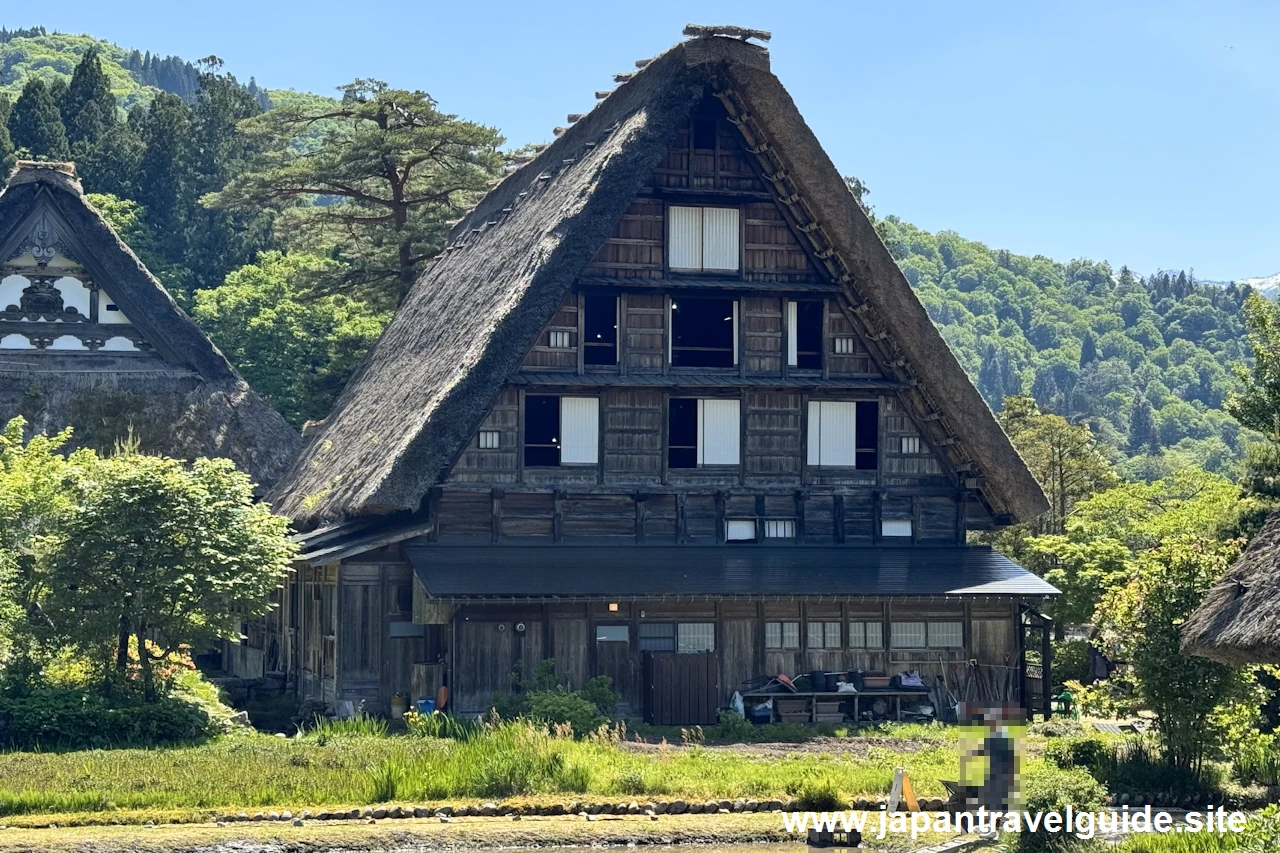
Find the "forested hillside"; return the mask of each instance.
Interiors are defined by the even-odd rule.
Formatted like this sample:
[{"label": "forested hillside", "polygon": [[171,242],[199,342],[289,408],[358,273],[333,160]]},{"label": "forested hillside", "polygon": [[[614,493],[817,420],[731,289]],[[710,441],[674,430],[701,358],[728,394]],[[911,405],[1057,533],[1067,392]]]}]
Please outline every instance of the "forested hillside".
[{"label": "forested hillside", "polygon": [[1187,272],[1160,272],[1141,279],[1123,266],[1115,271],[1108,263],[1079,260],[1064,263],[992,249],[948,231],[932,235],[892,215],[878,222],[879,230],[935,322],[992,407],[998,411],[1004,397],[1028,393],[1043,408],[1088,423],[1116,460],[1131,456],[1120,468],[1122,474],[1145,479],[1160,476],[1188,462],[1215,471],[1229,470],[1242,453],[1240,425],[1221,409],[1236,380],[1230,367],[1248,357],[1240,308],[1251,291],[1246,285],[1201,285]]},{"label": "forested hillside", "polygon": [[[75,160],[86,188],[143,258],[261,392],[296,423],[322,416],[407,286],[443,244],[449,223],[502,174],[498,132],[437,111],[429,96],[363,80],[342,88],[340,100],[310,93],[272,92],[270,97],[222,72],[215,62],[192,63],[124,49],[86,36],[49,35],[39,28],[0,35],[0,161],[19,155]],[[1221,409],[1236,380],[1231,367],[1249,358],[1240,312],[1248,286],[1199,284],[1189,272],[1160,272],[1143,277],[1104,262],[1021,256],[964,239],[954,232],[927,233],[893,215],[876,224],[936,323],[993,408],[1011,395],[1028,394],[1044,409],[1088,425],[1122,476],[1151,480],[1187,464],[1235,475],[1244,452],[1241,426]],[[413,152],[443,140],[451,156],[425,171]],[[351,145],[389,155],[356,163],[329,152]],[[419,189],[415,205],[396,207],[394,186],[407,181]],[[411,117],[399,128],[384,121],[391,113]],[[850,187],[861,196],[866,188],[851,178]]]},{"label": "forested hillside", "polygon": [[[69,81],[75,67],[90,48],[96,48],[102,59],[103,67],[119,105],[126,110],[137,104],[147,105],[158,91],[168,92],[190,101],[199,89],[198,69],[196,65],[181,58],[122,48],[107,41],[84,35],[48,33],[42,26],[15,30],[0,29],[0,92],[16,98],[29,77],[36,74],[50,84]],[[264,108],[271,106],[267,92],[260,92],[252,78],[246,87]]]}]

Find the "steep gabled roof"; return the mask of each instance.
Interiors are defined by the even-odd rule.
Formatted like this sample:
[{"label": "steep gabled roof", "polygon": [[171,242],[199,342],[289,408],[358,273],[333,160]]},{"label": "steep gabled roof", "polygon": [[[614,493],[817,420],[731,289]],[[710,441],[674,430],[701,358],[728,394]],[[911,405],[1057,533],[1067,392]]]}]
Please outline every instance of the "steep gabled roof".
[{"label": "steep gabled roof", "polygon": [[1224,577],[1209,590],[1200,606],[1189,616],[1182,629],[1182,647],[1185,652],[1237,666],[1254,663],[1280,664],[1280,513],[1274,513],[1267,521]]},{"label": "steep gabled roof", "polygon": [[537,335],[635,195],[644,185],[697,104],[709,91],[721,99],[776,190],[834,280],[840,282],[881,364],[888,365],[909,387],[902,394],[934,442],[965,478],[977,478],[994,512],[1026,520],[1048,509],[1045,496],[942,338],[780,82],[770,73],[767,50],[735,38],[705,37],[685,41],[648,63],[534,159],[495,188],[455,230],[445,255],[417,282],[380,340],[340,398],[333,413],[274,492],[277,509],[305,524],[345,516],[417,509],[423,496],[449,469]]},{"label": "steep gabled roof", "polygon": [[23,410],[31,421],[34,394],[36,429],[56,430],[76,423],[76,407],[97,393],[117,394],[131,410],[123,414],[130,422],[149,421],[140,427],[145,450],[183,457],[203,455],[229,457],[261,484],[272,485],[290,464],[301,444],[298,433],[247,385],[219,350],[192,321],[85,197],[72,164],[21,162],[0,194],[0,252],[21,251],[35,217],[48,215],[57,231],[58,251],[72,256],[98,282],[154,352],[143,355],[100,352],[65,354],[6,349],[0,359],[0,414],[4,419]]}]

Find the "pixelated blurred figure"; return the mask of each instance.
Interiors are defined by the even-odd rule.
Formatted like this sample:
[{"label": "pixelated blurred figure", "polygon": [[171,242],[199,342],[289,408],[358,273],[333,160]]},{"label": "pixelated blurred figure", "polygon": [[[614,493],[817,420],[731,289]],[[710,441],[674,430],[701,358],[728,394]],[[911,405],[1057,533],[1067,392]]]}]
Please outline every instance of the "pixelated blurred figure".
[{"label": "pixelated blurred figure", "polygon": [[1025,722],[1022,707],[1010,704],[983,707],[961,702],[957,714],[964,727],[960,739],[960,781],[952,801],[952,812],[973,811],[983,806],[989,811],[1010,811],[1020,807],[1020,775],[1023,733]]}]

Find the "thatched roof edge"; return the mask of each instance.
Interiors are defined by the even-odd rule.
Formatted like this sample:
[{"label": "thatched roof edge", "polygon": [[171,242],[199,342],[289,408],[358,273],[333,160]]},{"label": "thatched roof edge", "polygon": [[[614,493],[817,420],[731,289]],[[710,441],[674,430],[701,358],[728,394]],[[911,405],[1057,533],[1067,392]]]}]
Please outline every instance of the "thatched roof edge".
[{"label": "thatched roof edge", "polygon": [[1201,604],[1188,618],[1182,629],[1182,648],[1184,652],[1238,666],[1255,663],[1280,664],[1280,511],[1271,516],[1230,569],[1210,590]]}]

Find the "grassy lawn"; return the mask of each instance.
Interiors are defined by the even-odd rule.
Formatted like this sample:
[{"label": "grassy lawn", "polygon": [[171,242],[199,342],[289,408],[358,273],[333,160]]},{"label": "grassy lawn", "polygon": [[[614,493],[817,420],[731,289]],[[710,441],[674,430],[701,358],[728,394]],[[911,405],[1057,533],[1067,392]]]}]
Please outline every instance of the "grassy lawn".
[{"label": "grassy lawn", "polygon": [[288,739],[249,734],[222,737],[204,745],[179,748],[95,750],[58,753],[8,753],[0,761],[0,816],[176,811],[203,820],[211,810],[295,809],[395,801],[416,803],[469,802],[527,796],[545,801],[600,798],[786,799],[820,787],[850,798],[888,793],[896,766],[906,766],[922,796],[944,796],[939,779],[956,777],[956,751],[949,733],[917,727],[897,750],[884,735],[823,740],[819,748],[784,754],[696,746],[640,745],[602,738],[582,741],[553,737],[529,725],[505,724],[492,732],[467,741],[401,736],[365,736]]}]

